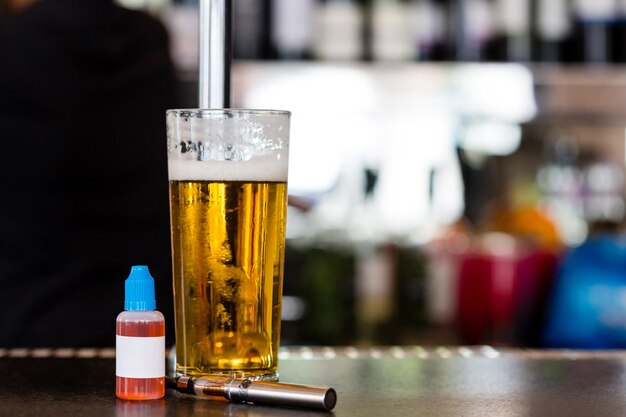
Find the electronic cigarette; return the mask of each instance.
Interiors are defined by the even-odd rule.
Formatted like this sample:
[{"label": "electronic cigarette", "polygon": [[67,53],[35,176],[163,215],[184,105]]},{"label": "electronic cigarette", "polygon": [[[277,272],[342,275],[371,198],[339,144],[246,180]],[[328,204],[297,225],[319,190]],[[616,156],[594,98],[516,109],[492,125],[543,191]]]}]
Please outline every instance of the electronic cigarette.
[{"label": "electronic cigarette", "polygon": [[337,394],[333,388],[301,385],[273,382],[257,381],[243,378],[215,377],[198,377],[183,376],[175,378],[166,377],[166,387],[177,390],[178,392],[197,395],[203,397],[223,397],[230,401],[270,405],[310,408],[331,411],[335,406],[337,399]]}]

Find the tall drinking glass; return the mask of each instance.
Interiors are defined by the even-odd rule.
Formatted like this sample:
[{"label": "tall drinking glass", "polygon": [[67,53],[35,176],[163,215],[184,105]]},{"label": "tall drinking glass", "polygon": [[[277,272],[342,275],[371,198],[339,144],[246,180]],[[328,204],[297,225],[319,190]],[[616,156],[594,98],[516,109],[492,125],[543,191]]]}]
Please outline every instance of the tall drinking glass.
[{"label": "tall drinking glass", "polygon": [[167,110],[168,153],[176,338],[176,371],[178,375],[232,375],[272,380],[277,378],[277,358],[279,342],[287,198],[287,180],[290,113],[285,111],[224,109],[220,110]]}]

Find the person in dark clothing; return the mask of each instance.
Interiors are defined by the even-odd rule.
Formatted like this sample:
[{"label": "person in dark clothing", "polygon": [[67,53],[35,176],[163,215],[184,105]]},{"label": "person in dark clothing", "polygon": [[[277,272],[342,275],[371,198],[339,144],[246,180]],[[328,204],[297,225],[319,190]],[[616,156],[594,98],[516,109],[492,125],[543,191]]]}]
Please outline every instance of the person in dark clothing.
[{"label": "person in dark clothing", "polygon": [[168,345],[173,343],[173,324],[167,180],[165,109],[175,107],[175,77],[168,51],[167,33],[158,21],[144,13],[120,8],[108,0],[38,0],[14,12],[0,15],[0,347],[101,347],[115,345],[115,318],[123,308],[124,281],[134,264],[148,265],[155,279],[158,309],[166,315]]}]

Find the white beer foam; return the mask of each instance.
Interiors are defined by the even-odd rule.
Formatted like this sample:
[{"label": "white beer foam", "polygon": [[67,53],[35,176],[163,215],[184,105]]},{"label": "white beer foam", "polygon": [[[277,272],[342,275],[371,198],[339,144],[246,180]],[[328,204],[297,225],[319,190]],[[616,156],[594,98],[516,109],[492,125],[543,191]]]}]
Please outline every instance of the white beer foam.
[{"label": "white beer foam", "polygon": [[258,181],[287,182],[288,162],[286,158],[277,159],[276,155],[258,157],[248,161],[218,161],[168,160],[169,180],[222,181]]}]

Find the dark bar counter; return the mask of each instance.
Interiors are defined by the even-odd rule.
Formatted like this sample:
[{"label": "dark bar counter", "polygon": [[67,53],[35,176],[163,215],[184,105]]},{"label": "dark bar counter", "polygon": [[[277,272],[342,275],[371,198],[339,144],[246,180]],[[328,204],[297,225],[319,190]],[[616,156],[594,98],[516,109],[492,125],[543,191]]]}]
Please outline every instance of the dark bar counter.
[{"label": "dark bar counter", "polygon": [[213,416],[226,417],[247,416],[316,416],[331,414],[338,416],[619,416],[626,415],[626,352],[499,350],[489,347],[423,348],[419,347],[341,348],[282,348],[280,363],[281,381],[295,383],[333,386],[338,392],[338,404],[332,413],[307,410],[229,403],[224,401],[196,399],[168,390],[164,399],[144,402],[122,401],[115,398],[115,368],[114,349],[0,350],[0,416],[33,416],[44,417],[67,416],[163,417],[168,416]]}]

